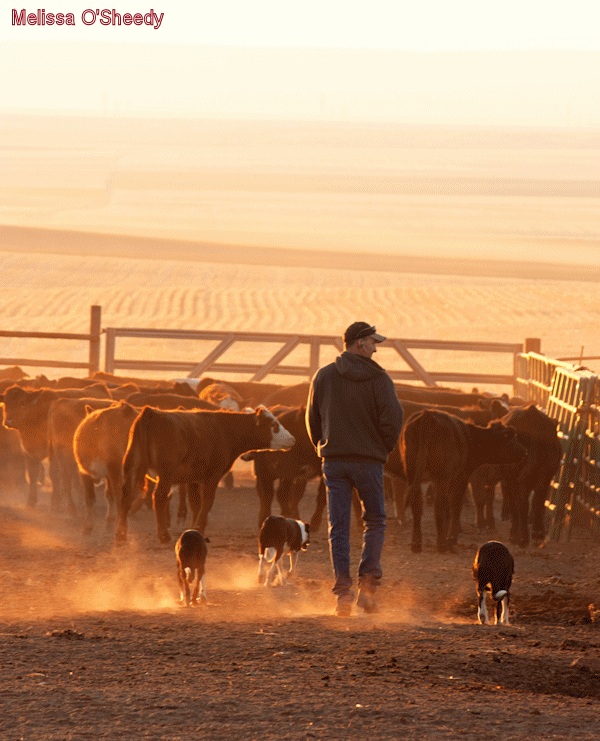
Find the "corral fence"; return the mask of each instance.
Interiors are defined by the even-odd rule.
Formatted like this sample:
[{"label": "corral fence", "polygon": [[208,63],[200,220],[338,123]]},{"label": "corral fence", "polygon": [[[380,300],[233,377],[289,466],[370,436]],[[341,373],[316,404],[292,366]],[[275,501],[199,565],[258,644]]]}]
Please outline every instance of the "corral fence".
[{"label": "corral fence", "polygon": [[[261,381],[270,375],[299,376],[309,380],[320,367],[321,350],[325,347],[334,347],[339,353],[344,349],[340,336],[245,332],[234,332],[203,330],[176,330],[110,327],[103,330],[106,336],[105,351],[105,371],[113,373],[118,370],[157,371],[170,373],[186,373],[189,378],[197,378],[205,373],[213,375],[234,374],[250,375],[250,381]],[[398,381],[419,381],[429,386],[435,386],[440,382],[489,384],[514,386],[516,374],[466,373],[447,371],[427,371],[410,351],[416,349],[429,350],[509,354],[513,356],[513,370],[519,354],[533,347],[539,347],[539,339],[532,338],[523,343],[505,343],[389,338],[380,346],[392,348],[408,366],[409,370],[388,370],[389,376]],[[191,362],[172,360],[141,360],[117,357],[116,347],[118,338],[189,340],[187,341],[208,341],[214,345],[202,359]],[[237,343],[239,347],[245,343],[257,343],[263,346],[275,345],[275,352],[265,361],[260,363],[242,362],[223,362],[222,356]],[[285,364],[285,360],[300,346],[306,349],[306,362],[302,364]]]},{"label": "corral fence", "polygon": [[518,375],[515,386],[518,394],[542,407],[549,416],[556,419],[563,452],[560,469],[551,487],[546,505],[551,517],[548,539],[554,541],[569,538],[574,524],[587,527],[595,539],[600,539],[600,378],[589,370],[571,365],[564,361],[548,359],[537,352],[520,355],[517,361]]},{"label": "corral fence", "polygon": [[61,361],[53,359],[36,359],[15,357],[7,358],[0,358],[0,366],[16,365],[26,367],[49,368],[62,368],[83,369],[91,373],[99,370],[101,346],[101,306],[91,306],[90,311],[90,333],[71,333],[43,332],[0,330],[0,337],[13,338],[59,340],[70,340],[88,344],[88,362],[78,361]]},{"label": "corral fence", "polygon": [[[550,539],[568,538],[575,523],[588,527],[596,539],[600,536],[600,381],[597,375],[563,360],[551,359],[541,354],[541,344],[538,338],[527,338],[524,343],[504,343],[388,338],[382,346],[392,348],[408,366],[408,370],[389,370],[393,380],[418,382],[434,387],[440,382],[466,384],[487,384],[512,386],[514,394],[535,403],[557,420],[563,453],[560,471],[553,484],[546,504],[551,516]],[[104,370],[111,373],[122,370],[167,373],[171,375],[185,373],[190,378],[198,378],[204,374],[243,374],[258,382],[270,375],[296,376],[310,379],[319,367],[322,347],[344,350],[339,336],[272,333],[101,327],[101,306],[92,306],[90,310],[90,333],[27,332],[0,330],[0,337],[70,340],[88,344],[87,362],[59,361],[52,359],[0,358],[0,365],[84,369],[90,374],[100,369],[101,338],[104,334]],[[466,373],[447,371],[426,371],[410,350],[429,350],[511,354],[513,359],[513,374]],[[145,360],[117,357],[117,341],[122,338],[208,341],[211,347],[204,356],[187,362],[174,360]],[[237,343],[257,343],[262,346],[275,345],[274,353],[264,362],[224,362],[223,356]],[[305,350],[307,362],[291,364],[288,357],[299,347]],[[199,346],[195,344],[193,354],[197,354]]]}]

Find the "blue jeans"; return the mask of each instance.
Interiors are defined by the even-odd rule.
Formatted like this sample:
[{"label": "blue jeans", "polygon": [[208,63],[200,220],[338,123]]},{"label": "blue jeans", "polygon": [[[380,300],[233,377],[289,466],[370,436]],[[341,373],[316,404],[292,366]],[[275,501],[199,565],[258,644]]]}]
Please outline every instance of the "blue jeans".
[{"label": "blue jeans", "polygon": [[382,575],[380,562],[384,541],[386,522],[383,481],[383,465],[375,462],[353,460],[349,461],[329,461],[325,459],[323,463],[323,472],[327,489],[330,552],[336,580],[333,592],[339,599],[353,600],[352,579],[350,575],[350,525],[352,505],[353,488],[356,488],[362,504],[364,526],[362,556],[358,571],[359,583],[374,591],[378,585]]}]

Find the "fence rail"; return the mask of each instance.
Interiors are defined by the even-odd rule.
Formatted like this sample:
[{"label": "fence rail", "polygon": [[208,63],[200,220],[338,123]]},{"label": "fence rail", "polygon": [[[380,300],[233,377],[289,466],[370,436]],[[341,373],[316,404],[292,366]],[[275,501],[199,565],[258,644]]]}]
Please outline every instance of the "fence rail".
[{"label": "fence rail", "polygon": [[[329,346],[342,352],[343,344],[340,336],[291,334],[283,333],[227,332],[200,330],[146,329],[141,328],[105,328],[105,371],[113,373],[118,370],[159,371],[188,373],[188,377],[199,377],[204,373],[219,374],[248,374],[251,381],[260,381],[269,375],[285,375],[311,378],[320,366],[321,348]],[[436,386],[439,382],[472,383],[515,386],[515,374],[467,373],[448,371],[427,371],[409,350],[416,349],[501,353],[513,355],[513,368],[518,355],[530,347],[540,347],[538,338],[529,339],[522,343],[505,343],[389,338],[380,346],[392,348],[408,366],[410,370],[388,370],[389,375],[395,380],[419,381],[429,386]],[[214,346],[203,358],[196,362],[153,360],[142,360],[118,357],[116,347],[118,338],[159,339],[175,339],[213,342]],[[272,356],[264,363],[227,363],[218,360],[237,343],[254,343],[279,345]],[[299,346],[307,346],[309,351],[308,362],[304,365],[286,365],[282,362]]]},{"label": "fence rail", "polygon": [[42,367],[88,369],[89,375],[100,369],[101,319],[101,306],[94,305],[90,307],[90,333],[69,333],[22,331],[0,330],[0,337],[17,338],[25,338],[87,342],[89,347],[87,362],[69,361],[59,361],[51,359],[11,358],[0,358],[0,366],[7,365],[16,365],[28,367]]},{"label": "fence rail", "polygon": [[597,375],[560,361],[547,358],[536,353],[522,354],[517,360],[518,374],[517,387],[524,398],[544,408],[547,414],[557,420],[558,434],[564,451],[559,471],[550,489],[546,505],[551,521],[547,539],[554,541],[570,538],[574,523],[587,527],[595,539],[600,539],[600,380]]}]

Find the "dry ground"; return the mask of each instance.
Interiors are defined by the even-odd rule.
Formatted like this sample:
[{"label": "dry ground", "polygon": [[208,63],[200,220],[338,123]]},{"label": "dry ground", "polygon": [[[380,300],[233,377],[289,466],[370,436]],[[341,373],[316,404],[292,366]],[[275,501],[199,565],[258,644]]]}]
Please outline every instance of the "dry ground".
[{"label": "dry ground", "polygon": [[[142,510],[132,518],[130,543],[117,549],[101,523],[90,539],[80,535],[80,524],[49,513],[45,497],[36,512],[5,496],[0,513],[0,654],[2,679],[0,736],[8,741],[108,739],[347,739],[361,737],[380,739],[518,739],[592,739],[600,734],[600,633],[588,610],[600,587],[600,546],[578,529],[570,542],[514,551],[516,566],[510,628],[476,625],[476,596],[470,568],[477,546],[487,538],[472,527],[473,509],[466,507],[459,553],[440,557],[434,550],[433,514],[426,510],[424,552],[415,556],[409,549],[409,531],[390,519],[384,555],[385,582],[380,591],[382,613],[338,618],[332,615],[331,576],[325,531],[315,533],[293,586],[266,589],[256,586],[256,496],[246,473],[240,473],[234,490],[220,489],[206,534],[210,537],[207,577],[208,607],[188,609],[179,607],[173,547],[158,544],[151,510]],[[305,498],[303,516],[309,518],[315,490]],[[357,563],[361,537],[353,535],[353,561]],[[506,537],[507,525],[501,522],[498,537]],[[175,537],[184,527],[173,527]]]}]

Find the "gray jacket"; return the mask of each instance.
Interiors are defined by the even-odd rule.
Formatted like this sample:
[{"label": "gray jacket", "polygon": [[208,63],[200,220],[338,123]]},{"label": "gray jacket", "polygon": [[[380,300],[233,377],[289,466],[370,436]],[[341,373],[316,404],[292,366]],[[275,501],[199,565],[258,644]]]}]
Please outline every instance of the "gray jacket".
[{"label": "gray jacket", "polygon": [[364,459],[384,463],[397,442],[402,428],[403,412],[392,381],[384,369],[371,359],[345,351],[334,362],[320,369],[311,381],[306,414],[307,430],[319,456],[328,459]]}]

